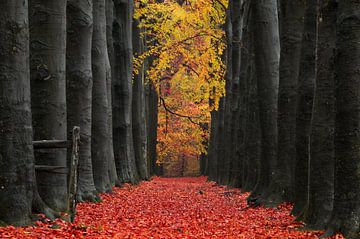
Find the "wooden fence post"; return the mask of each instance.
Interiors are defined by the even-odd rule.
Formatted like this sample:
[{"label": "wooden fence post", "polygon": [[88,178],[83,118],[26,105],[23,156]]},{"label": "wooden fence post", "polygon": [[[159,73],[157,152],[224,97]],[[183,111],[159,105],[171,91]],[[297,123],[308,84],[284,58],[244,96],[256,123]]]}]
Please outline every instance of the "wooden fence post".
[{"label": "wooden fence post", "polygon": [[68,213],[70,217],[70,221],[73,222],[75,217],[76,209],[76,195],[77,191],[78,171],[79,153],[80,131],[80,127],[76,126],[73,128],[72,135],[72,149],[70,166],[69,173],[69,177],[68,208]]}]

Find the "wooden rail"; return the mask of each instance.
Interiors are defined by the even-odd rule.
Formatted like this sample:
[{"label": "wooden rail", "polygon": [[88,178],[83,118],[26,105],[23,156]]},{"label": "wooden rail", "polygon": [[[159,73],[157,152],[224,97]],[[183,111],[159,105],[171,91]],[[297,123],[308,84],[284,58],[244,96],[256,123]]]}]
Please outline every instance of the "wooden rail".
[{"label": "wooden rail", "polygon": [[80,138],[80,127],[75,126],[72,131],[72,140],[47,140],[33,141],[33,146],[35,150],[42,149],[51,149],[68,148],[72,148],[70,160],[70,168],[62,166],[35,165],[35,171],[46,171],[52,173],[69,174],[68,193],[68,200],[67,213],[69,216],[69,220],[73,223],[76,211],[76,198],[78,175],[79,150]]}]

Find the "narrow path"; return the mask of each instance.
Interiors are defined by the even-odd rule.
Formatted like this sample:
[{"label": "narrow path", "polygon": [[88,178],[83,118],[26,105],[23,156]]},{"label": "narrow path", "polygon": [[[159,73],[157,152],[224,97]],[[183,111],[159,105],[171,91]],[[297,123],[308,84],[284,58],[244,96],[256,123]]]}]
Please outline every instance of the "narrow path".
[{"label": "narrow path", "polygon": [[294,229],[302,225],[294,222],[294,218],[288,215],[291,209],[291,205],[282,205],[278,209],[248,208],[246,204],[247,194],[241,194],[237,188],[231,190],[218,186],[211,182],[207,182],[205,177],[198,178],[175,178],[171,179],[157,178],[149,182],[144,182],[136,186],[127,185],[120,189],[116,189],[112,195],[102,195],[103,202],[97,204],[89,203],[79,204],[76,223],[72,224],[61,221],[54,223],[38,222],[38,227],[15,228],[11,227],[5,228],[0,228],[0,238],[120,238],[236,238],[318,238],[319,233],[300,232]]}]

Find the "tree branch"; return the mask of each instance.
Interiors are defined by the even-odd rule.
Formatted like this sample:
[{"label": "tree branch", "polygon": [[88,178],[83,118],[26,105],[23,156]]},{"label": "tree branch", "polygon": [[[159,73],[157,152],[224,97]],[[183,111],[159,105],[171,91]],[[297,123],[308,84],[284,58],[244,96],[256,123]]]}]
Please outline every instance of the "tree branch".
[{"label": "tree branch", "polygon": [[180,114],[173,111],[168,108],[166,104],[164,99],[161,97],[159,97],[160,101],[161,101],[162,105],[166,111],[170,113],[179,117],[186,118],[192,123],[197,125],[200,126],[201,126],[200,124],[196,122],[192,119],[193,117],[185,115]]}]

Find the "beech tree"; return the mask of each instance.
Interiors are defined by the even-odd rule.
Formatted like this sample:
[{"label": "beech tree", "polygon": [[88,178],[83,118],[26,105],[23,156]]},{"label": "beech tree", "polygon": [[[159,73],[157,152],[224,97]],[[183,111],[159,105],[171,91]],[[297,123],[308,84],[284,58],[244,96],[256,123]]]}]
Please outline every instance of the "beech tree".
[{"label": "beech tree", "polygon": [[[29,0],[30,44],[30,61],[31,83],[31,102],[33,117],[34,140],[53,140],[51,139],[63,140],[67,139],[66,104],[66,41],[66,1]],[[65,211],[67,207],[67,178],[66,174],[55,173],[51,171],[37,171],[36,180],[40,195],[47,204],[56,211]],[[35,152],[36,164],[41,165],[66,167],[66,149],[42,149]]]},{"label": "beech tree", "polygon": [[[144,62],[141,68],[134,77],[133,88],[132,114],[134,147],[135,156],[136,164],[139,176],[143,180],[147,180],[149,177],[148,173],[147,160],[147,136],[146,113],[145,106],[146,108],[145,95],[145,76],[146,66]],[[141,35],[142,28],[140,29],[138,20],[133,20],[133,38],[134,56],[142,54],[145,50],[145,44],[144,40]]]},{"label": "beech tree", "polygon": [[68,125],[78,125],[81,129],[81,141],[79,167],[78,191],[77,196],[78,201],[94,201],[98,200],[94,183],[91,156],[92,100],[92,89],[93,83],[91,58],[93,25],[93,6],[92,1],[82,0],[79,1],[71,0],[67,3],[67,49],[66,65],[67,87],[67,121]]},{"label": "beech tree", "polygon": [[109,173],[110,169],[111,154],[108,152],[111,145],[112,147],[109,129],[109,119],[108,86],[107,80],[110,75],[108,71],[108,57],[106,35],[106,17],[105,0],[93,0],[93,19],[92,52],[92,67],[93,79],[92,102],[92,126],[91,149],[91,155],[94,179],[94,181],[97,192],[102,192],[111,191],[111,186]]},{"label": "beech tree", "polygon": [[281,47],[280,54],[279,79],[278,112],[278,155],[273,177],[271,183],[263,196],[265,204],[274,205],[281,203],[283,201],[292,201],[294,198],[294,168],[296,153],[295,147],[296,129],[296,109],[297,89],[300,61],[303,27],[304,5],[304,1],[292,1],[280,0],[281,11],[280,18],[280,43]]},{"label": "beech tree", "polygon": [[360,213],[359,209],[360,189],[360,176],[359,172],[360,162],[360,135],[357,133],[359,129],[360,116],[359,112],[360,94],[359,90],[360,78],[359,66],[360,62],[360,46],[358,42],[360,38],[360,30],[359,26],[360,12],[360,2],[356,1],[339,1],[337,12],[336,37],[335,76],[335,139],[335,171],[334,204],[331,221],[328,225],[327,233],[331,234],[338,231],[342,233],[348,238],[358,238],[360,232],[359,221]]},{"label": "beech tree", "polygon": [[277,153],[277,141],[278,137],[277,126],[277,106],[278,98],[279,76],[279,65],[280,55],[279,57],[280,47],[278,21],[278,9],[276,1],[266,1],[256,1],[253,7],[254,27],[253,25],[254,35],[254,47],[258,98],[259,104],[259,112],[261,132],[261,157],[259,179],[253,194],[254,197],[263,194],[269,185],[276,161]]},{"label": "beech tree", "polygon": [[334,190],[334,125],[335,116],[334,112],[335,108],[334,81],[334,62],[336,43],[336,20],[337,6],[336,1],[326,1],[318,0],[317,27],[316,58],[316,66],[314,100],[312,115],[310,140],[309,197],[309,201],[301,218],[305,221],[308,228],[317,229],[324,229],[330,218],[333,206]]},{"label": "beech tree", "polygon": [[297,91],[296,116],[296,137],[295,141],[296,145],[296,158],[295,160],[294,185],[296,189],[294,192],[294,202],[295,204],[292,212],[294,215],[298,215],[303,211],[308,199],[308,185],[310,153],[310,142],[311,122],[313,106],[315,71],[315,59],[316,37],[316,28],[317,24],[316,20],[317,12],[317,0],[307,0],[305,3],[306,6],[304,16],[304,28],[302,40],[302,46],[300,62],[300,66]]},{"label": "beech tree", "polygon": [[113,2],[115,7],[113,31],[114,51],[114,77],[113,82],[114,86],[113,103],[113,118],[114,150],[117,173],[120,181],[123,183],[138,183],[139,178],[136,167],[133,142],[132,119],[132,56],[133,52],[132,45],[132,30],[133,0],[117,0]]},{"label": "beech tree", "polygon": [[113,124],[112,101],[112,82],[114,78],[113,71],[114,65],[114,50],[112,33],[114,16],[113,12],[114,8],[113,0],[106,0],[106,34],[108,57],[108,61],[106,62],[107,72],[106,70],[107,78],[107,86],[108,108],[108,125],[109,143],[108,148],[109,146],[108,152],[109,156],[109,175],[111,184],[119,186],[120,184],[117,174],[116,169],[114,154],[113,135]]},{"label": "beech tree", "polygon": [[19,225],[24,225],[29,223],[30,219],[33,194],[31,184],[31,171],[34,170],[34,160],[32,144],[32,121],[30,101],[30,85],[29,52],[28,1],[0,1],[0,8],[0,88],[0,130],[1,134],[0,141],[0,223]]}]

